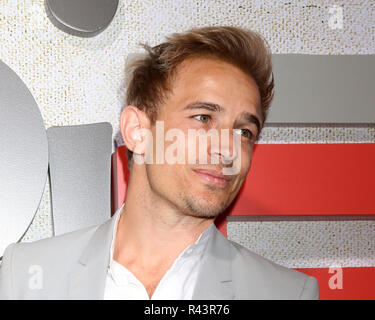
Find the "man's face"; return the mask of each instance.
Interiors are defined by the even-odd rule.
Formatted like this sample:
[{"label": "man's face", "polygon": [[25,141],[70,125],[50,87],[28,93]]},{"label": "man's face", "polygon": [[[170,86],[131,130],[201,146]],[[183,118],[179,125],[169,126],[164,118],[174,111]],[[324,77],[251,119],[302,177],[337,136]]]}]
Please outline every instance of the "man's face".
[{"label": "man's face", "polygon": [[[165,134],[171,129],[178,129],[184,133],[185,164],[169,164],[165,161],[161,164],[147,164],[146,169],[150,188],[154,194],[171,204],[182,214],[200,217],[212,218],[224,211],[234,199],[243,183],[250,168],[254,142],[258,134],[257,119],[262,123],[259,92],[255,81],[233,65],[217,60],[205,58],[186,59],[178,68],[172,86],[172,91],[166,102],[159,110],[157,121],[163,121]],[[200,143],[198,138],[194,139],[195,148],[188,134],[189,129],[217,130],[221,142],[223,129],[227,129],[229,143],[220,143],[220,147],[209,138],[205,149],[207,162],[202,164],[199,159],[199,149]],[[233,167],[233,161],[237,161],[238,167],[234,175],[223,175],[223,167]],[[233,142],[233,135],[237,135],[240,143],[236,152]],[[167,150],[174,141],[165,141],[163,150]],[[156,126],[152,125],[151,130],[154,138],[156,136]],[[190,159],[195,150],[195,165]],[[213,158],[220,161],[216,164],[210,164]],[[158,145],[154,143],[154,160]]]}]

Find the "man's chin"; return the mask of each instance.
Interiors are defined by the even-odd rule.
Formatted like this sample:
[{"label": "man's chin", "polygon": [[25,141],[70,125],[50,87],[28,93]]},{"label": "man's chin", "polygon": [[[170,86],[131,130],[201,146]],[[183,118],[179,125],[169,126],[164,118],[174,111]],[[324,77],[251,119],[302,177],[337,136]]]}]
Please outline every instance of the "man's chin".
[{"label": "man's chin", "polygon": [[202,198],[196,199],[189,199],[185,198],[185,207],[186,213],[192,216],[209,219],[211,218],[215,218],[224,211],[230,205],[225,201],[210,201]]}]

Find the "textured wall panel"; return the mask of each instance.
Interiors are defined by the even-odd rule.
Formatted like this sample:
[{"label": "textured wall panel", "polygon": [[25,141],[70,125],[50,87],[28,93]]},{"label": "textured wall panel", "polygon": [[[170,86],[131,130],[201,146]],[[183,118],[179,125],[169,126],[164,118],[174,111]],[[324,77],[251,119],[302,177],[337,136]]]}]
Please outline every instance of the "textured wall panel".
[{"label": "textured wall panel", "polygon": [[49,165],[52,200],[52,206],[54,234],[57,235],[102,223],[110,217],[111,210],[110,197],[111,146],[112,126],[106,122],[97,124],[56,127],[49,128],[47,131],[50,161]]},{"label": "textured wall panel", "polygon": [[4,63],[0,60],[0,257],[8,244],[19,241],[26,231],[36,212],[43,194],[44,186],[47,178],[48,162],[48,147],[46,133],[38,106],[29,90],[21,79]]},{"label": "textured wall panel", "polygon": [[268,123],[375,123],[375,55],[341,55],[337,56],[284,54],[282,55],[273,55],[273,60],[275,83],[275,95],[269,115]]},{"label": "textured wall panel", "polygon": [[362,267],[375,266],[375,221],[271,221],[260,221],[243,222],[229,221],[227,227],[228,238],[241,244],[253,251],[275,262],[290,268],[327,268],[335,266],[342,267]]}]

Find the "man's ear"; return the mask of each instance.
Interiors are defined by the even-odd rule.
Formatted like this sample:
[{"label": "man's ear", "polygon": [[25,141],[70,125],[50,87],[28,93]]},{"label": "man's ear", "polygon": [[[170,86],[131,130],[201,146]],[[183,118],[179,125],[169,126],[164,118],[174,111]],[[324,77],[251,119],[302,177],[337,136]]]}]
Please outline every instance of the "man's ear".
[{"label": "man's ear", "polygon": [[142,129],[149,129],[150,125],[150,122],[146,114],[141,110],[134,106],[125,106],[121,114],[120,121],[120,128],[124,142],[127,148],[135,153],[140,154],[144,154],[145,150],[144,136],[142,133]]}]

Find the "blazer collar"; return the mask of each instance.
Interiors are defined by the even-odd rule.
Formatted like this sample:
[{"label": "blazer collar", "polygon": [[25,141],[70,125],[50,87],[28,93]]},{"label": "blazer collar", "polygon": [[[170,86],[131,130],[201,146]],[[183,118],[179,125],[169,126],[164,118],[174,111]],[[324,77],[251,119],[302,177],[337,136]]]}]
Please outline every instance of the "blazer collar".
[{"label": "blazer collar", "polygon": [[233,253],[230,242],[222,235],[220,231],[215,227],[213,235],[207,245],[207,249],[203,256],[202,262],[193,295],[193,300],[215,300],[217,299],[230,300],[234,298],[234,293],[232,279],[232,267]]},{"label": "blazer collar", "polygon": [[79,260],[75,265],[69,276],[69,280],[68,297],[71,299],[88,299],[92,300],[99,299],[103,299],[104,295],[105,284],[108,268],[110,256],[110,249],[116,218],[120,213],[124,205],[122,205],[110,219],[103,224],[99,225],[82,254]]},{"label": "blazer collar", "polygon": [[[68,299],[81,299],[98,300],[103,299],[104,295],[105,285],[110,259],[110,251],[116,218],[120,213],[124,205],[107,221],[98,227],[69,276]],[[234,293],[232,283],[232,277],[231,262],[233,258],[230,242],[214,227],[214,231],[207,244],[207,247],[202,260],[201,265],[193,295],[193,300],[214,299],[234,299]]]}]

